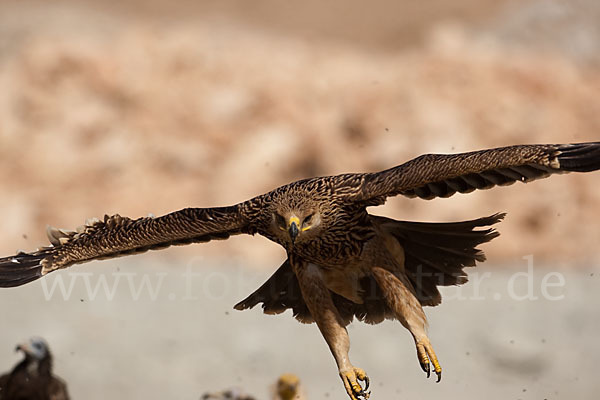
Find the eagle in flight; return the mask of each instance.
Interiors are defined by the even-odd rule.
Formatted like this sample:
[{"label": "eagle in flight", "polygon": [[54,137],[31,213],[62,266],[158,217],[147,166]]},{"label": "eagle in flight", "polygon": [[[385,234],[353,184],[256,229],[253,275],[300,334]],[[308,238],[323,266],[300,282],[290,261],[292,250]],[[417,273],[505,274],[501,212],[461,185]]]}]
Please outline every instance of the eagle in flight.
[{"label": "eagle in flight", "polygon": [[354,366],[348,357],[349,341],[346,327],[354,318],[372,324],[388,319],[397,319],[413,336],[419,364],[429,377],[432,368],[440,381],[442,370],[426,332],[427,321],[422,307],[440,305],[441,297],[438,286],[465,284],[467,277],[463,269],[485,259],[477,246],[499,236],[490,226],[504,218],[502,214],[456,223],[426,223],[399,221],[367,213],[367,207],[384,204],[387,197],[399,195],[429,199],[520,182],[527,182],[557,173],[594,171],[600,169],[600,142],[573,144],[519,145],[451,155],[427,154],[395,167],[375,173],[353,173],[299,180],[233,206],[209,208],[188,208],[159,217],[129,218],[115,215],[89,221],[74,232],[48,227],[49,246],[30,253],[21,252],[13,256],[0,258],[0,287],[14,287],[33,281],[51,272],[84,262],[139,253],[149,250],[226,238],[236,234],[260,234],[284,247],[288,257],[264,285],[234,307],[240,311],[261,303],[265,313],[277,314],[291,308],[298,321],[316,323],[335,358],[340,376],[351,400],[369,399],[369,378],[363,369]]}]

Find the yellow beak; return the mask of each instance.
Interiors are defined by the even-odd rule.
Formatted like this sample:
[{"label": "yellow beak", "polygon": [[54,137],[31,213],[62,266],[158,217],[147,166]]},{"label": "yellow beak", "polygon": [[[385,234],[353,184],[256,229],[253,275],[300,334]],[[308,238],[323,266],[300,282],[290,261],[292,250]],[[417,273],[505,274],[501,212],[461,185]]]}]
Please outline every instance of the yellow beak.
[{"label": "yellow beak", "polygon": [[300,221],[298,217],[294,216],[291,216],[288,222],[288,229],[294,223],[297,225],[295,226],[300,226]]},{"label": "yellow beak", "polygon": [[298,218],[294,216],[290,218],[288,222],[288,231],[293,244],[299,232],[299,228],[300,222],[299,218]]}]

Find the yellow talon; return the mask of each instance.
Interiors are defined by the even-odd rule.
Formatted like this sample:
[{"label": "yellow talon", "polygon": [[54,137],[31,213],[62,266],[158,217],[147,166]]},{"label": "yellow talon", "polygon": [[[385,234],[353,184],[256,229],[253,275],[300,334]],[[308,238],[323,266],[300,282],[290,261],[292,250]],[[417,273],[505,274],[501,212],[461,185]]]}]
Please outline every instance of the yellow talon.
[{"label": "yellow talon", "polygon": [[424,342],[418,342],[416,345],[418,356],[419,363],[420,363],[423,370],[427,373],[427,377],[430,378],[430,364],[432,364],[435,372],[437,376],[437,382],[440,382],[441,378],[442,369],[439,363],[431,345],[428,341]]},{"label": "yellow talon", "polygon": [[[343,382],[350,399],[355,400],[367,400],[370,396],[370,392],[367,391],[370,381],[364,370],[357,368],[353,368],[344,372],[340,372],[340,376]],[[365,387],[363,388],[358,381],[365,381]]]},{"label": "yellow talon", "polygon": [[436,372],[437,376],[437,380],[438,384],[441,380],[441,377],[442,369],[437,359],[436,357],[435,359],[435,353],[433,356],[432,363],[434,367],[434,371]]}]

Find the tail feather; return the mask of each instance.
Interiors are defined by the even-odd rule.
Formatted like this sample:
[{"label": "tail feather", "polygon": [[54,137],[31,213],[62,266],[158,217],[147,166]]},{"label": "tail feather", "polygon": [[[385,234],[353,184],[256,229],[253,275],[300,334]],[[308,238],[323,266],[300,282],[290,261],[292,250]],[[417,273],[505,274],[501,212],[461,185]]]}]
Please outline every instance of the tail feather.
[{"label": "tail feather", "polygon": [[[237,310],[243,310],[252,308],[261,303],[264,314],[279,314],[289,309],[297,320],[303,323],[310,323],[315,322],[302,296],[297,278],[288,260],[286,260],[272,276],[257,290],[233,307]],[[394,315],[386,303],[382,293],[373,277],[368,276],[361,279],[360,283],[364,299],[364,304],[357,304],[333,292],[330,292],[333,302],[339,313],[344,324],[348,325],[355,317],[359,320],[371,324],[377,324],[386,319],[394,318]]]},{"label": "tail feather", "polygon": [[[475,229],[481,227],[490,226],[502,220],[506,214],[496,214],[491,216],[468,221],[452,223],[427,223],[398,221],[383,217],[371,216],[375,222],[394,236],[403,247],[405,254],[405,270],[422,305],[434,306],[440,304],[442,298],[437,286],[459,285],[467,282],[467,275],[462,268],[474,266],[485,259],[484,253],[475,247],[500,235],[493,229]],[[238,310],[250,309],[262,302],[264,314],[279,314],[291,308],[295,318],[304,323],[315,322],[302,296],[297,278],[287,259],[279,268],[262,286],[249,296],[233,307]],[[363,304],[357,304],[333,292],[329,292],[343,322],[347,325],[355,318],[366,323],[375,324],[396,317],[385,301],[382,292],[374,278],[369,275],[362,278],[359,283],[363,297]]]},{"label": "tail feather", "polygon": [[293,316],[302,323],[313,323],[313,318],[302,296],[298,281],[289,261],[287,259],[270,278],[258,289],[246,298],[234,306],[234,309],[239,310],[250,309],[261,303],[264,314],[279,314],[284,312],[288,309],[292,309]]},{"label": "tail feather", "polygon": [[258,289],[245,299],[234,306],[235,310],[243,310],[252,308],[259,303],[263,303],[262,307],[265,314],[278,314],[284,312],[286,309],[295,307],[295,299],[301,298],[300,289],[294,273],[287,259],[274,274]]},{"label": "tail feather", "polygon": [[430,223],[397,221],[382,217],[375,217],[378,222],[396,238],[403,248],[405,255],[405,270],[415,289],[418,298],[423,305],[435,306],[441,303],[441,295],[437,287],[463,284],[468,281],[467,275],[463,268],[475,266],[477,262],[485,261],[485,254],[476,247],[499,236],[498,232],[491,228],[485,229],[477,229],[495,224],[503,219],[506,214],[496,214],[491,216],[468,221],[452,223]]}]

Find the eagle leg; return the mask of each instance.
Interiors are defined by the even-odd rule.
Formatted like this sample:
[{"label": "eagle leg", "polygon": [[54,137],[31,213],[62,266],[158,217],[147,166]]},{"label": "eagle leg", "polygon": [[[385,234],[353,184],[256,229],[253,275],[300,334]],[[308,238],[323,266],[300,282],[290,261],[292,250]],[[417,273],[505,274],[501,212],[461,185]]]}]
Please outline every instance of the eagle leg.
[{"label": "eagle leg", "polygon": [[412,287],[407,278],[404,282],[395,274],[381,267],[372,267],[371,271],[383,293],[386,302],[402,325],[408,329],[414,338],[417,351],[418,360],[423,370],[427,373],[427,377],[430,377],[431,370],[429,365],[432,364],[434,372],[437,374],[437,383],[441,380],[442,369],[438,361],[435,353],[427,336],[426,331],[427,321],[421,305],[411,289]]},{"label": "eagle leg", "polygon": [[[311,314],[329,347],[336,361],[340,377],[351,400],[366,400],[370,397],[369,386],[369,379],[365,371],[352,365],[348,355],[350,343],[345,324],[333,302],[331,295],[325,284],[320,268],[313,264],[309,264],[295,257],[289,257],[297,277],[302,295]],[[359,383],[364,381],[364,387]]]}]

